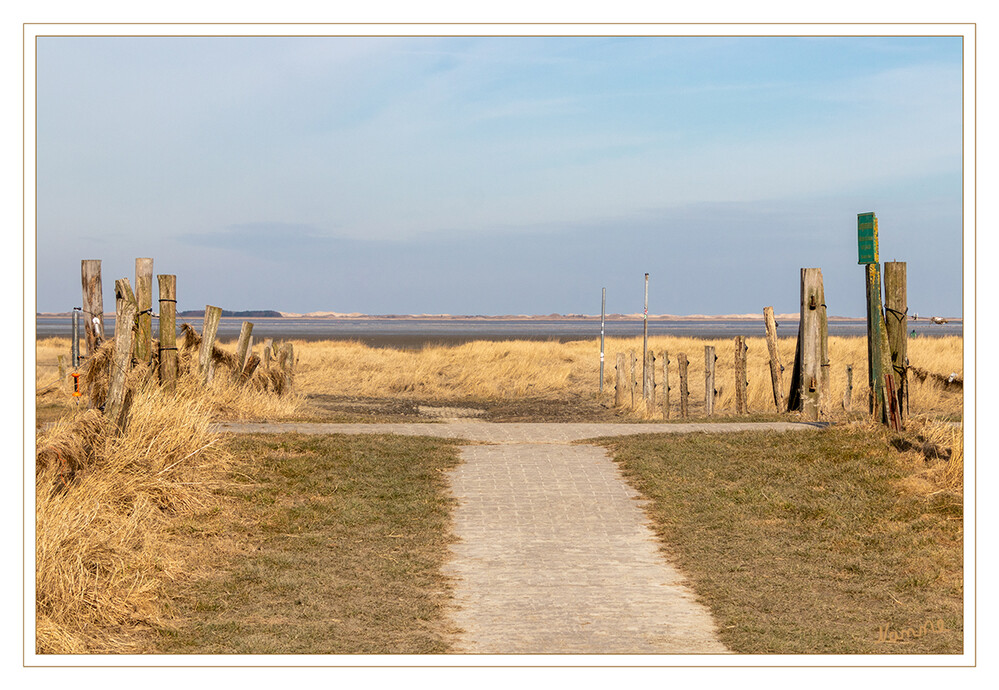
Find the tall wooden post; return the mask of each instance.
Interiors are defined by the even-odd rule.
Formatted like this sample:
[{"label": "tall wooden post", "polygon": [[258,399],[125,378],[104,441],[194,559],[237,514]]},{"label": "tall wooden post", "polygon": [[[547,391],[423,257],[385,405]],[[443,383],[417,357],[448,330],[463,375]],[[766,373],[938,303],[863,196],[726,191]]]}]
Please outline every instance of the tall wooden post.
[{"label": "tall wooden post", "polygon": [[624,407],[626,391],[629,389],[627,381],[626,355],[623,353],[617,353],[616,357],[615,396],[614,403],[615,407]]},{"label": "tall wooden post", "polygon": [[606,288],[602,288],[601,324],[600,327],[600,361],[599,384],[599,396],[602,398],[604,383],[605,338],[605,324],[606,302]]},{"label": "tall wooden post", "polygon": [[645,354],[645,359],[643,367],[643,395],[645,402],[647,412],[652,413],[655,407],[655,359],[654,354],[651,350],[647,350]]},{"label": "tall wooden post", "polygon": [[900,418],[903,422],[907,414],[907,370],[908,366],[907,349],[907,267],[905,262],[885,262],[884,267],[885,299],[885,319],[894,383],[894,394]]},{"label": "tall wooden post", "polygon": [[767,345],[768,346],[774,403],[778,412],[782,411],[784,406],[783,373],[784,368],[780,361],[776,331],[776,324],[772,306],[764,307],[764,315]]},{"label": "tall wooden post", "polygon": [[663,419],[670,419],[670,391],[671,389],[669,381],[669,360],[668,351],[664,350],[662,354],[663,384],[663,390],[662,395],[663,401],[662,405],[663,411]]},{"label": "tall wooden post", "polygon": [[151,360],[152,340],[152,290],[153,258],[135,258],[135,297],[137,302],[138,316],[137,334],[135,345],[135,356],[138,361],[147,363]]},{"label": "tall wooden post", "polygon": [[203,383],[207,383],[210,377],[212,353],[221,317],[221,307],[206,305],[199,354],[199,373]]},{"label": "tall wooden post", "polygon": [[748,414],[748,383],[747,376],[746,355],[748,348],[745,341],[745,336],[736,336],[734,339],[735,351],[734,355],[735,377],[735,392],[736,414]]},{"label": "tall wooden post", "polygon": [[705,346],[705,412],[706,416],[712,416],[715,393],[715,373],[717,357],[714,346]]},{"label": "tall wooden post", "polygon": [[137,307],[135,298],[128,280],[123,278],[115,281],[116,309],[115,350],[113,359],[110,384],[104,410],[105,417],[112,421],[118,430],[123,429],[128,410],[126,398],[126,380],[130,369],[133,352],[133,341]]},{"label": "tall wooden post", "polygon": [[243,321],[237,345],[236,360],[237,358],[237,365],[233,374],[233,380],[238,381],[242,373],[243,368],[247,356],[253,325],[251,322]]},{"label": "tall wooden post", "polygon": [[688,381],[687,377],[688,373],[688,360],[685,353],[679,353],[677,357],[678,359],[678,368],[680,383],[680,413],[682,419],[688,419]]},{"label": "tall wooden post", "polygon": [[178,371],[178,359],[176,341],[176,275],[157,275],[159,298],[159,374],[161,386],[171,392],[175,390]]},{"label": "tall wooden post", "polygon": [[91,358],[105,338],[101,273],[101,260],[82,260],[81,265],[82,289],[82,311],[84,319],[86,342],[86,352],[85,357]]},{"label": "tall wooden post", "polygon": [[800,410],[806,419],[817,420],[821,411],[828,405],[828,353],[827,322],[821,271],[817,268],[802,268],[801,273],[801,301],[798,340],[796,348],[795,368],[792,377],[792,390],[789,396],[789,410]]}]

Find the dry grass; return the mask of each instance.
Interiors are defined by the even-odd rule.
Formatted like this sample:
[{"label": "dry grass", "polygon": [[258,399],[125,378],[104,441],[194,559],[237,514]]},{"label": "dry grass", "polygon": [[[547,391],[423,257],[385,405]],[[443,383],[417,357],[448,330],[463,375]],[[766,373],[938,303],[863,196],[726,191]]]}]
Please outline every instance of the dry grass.
[{"label": "dry grass", "polygon": [[[562,343],[531,341],[474,342],[451,347],[437,346],[414,350],[373,348],[357,342],[341,341],[295,343],[300,356],[296,385],[303,394],[447,400],[464,399],[507,400],[526,397],[573,398],[596,398],[599,369],[599,340]],[[677,353],[688,354],[691,414],[698,417],[704,409],[704,346],[710,345],[716,348],[716,414],[734,413],[734,343],[731,339],[710,340],[652,337],[648,346],[656,353],[669,350],[672,406],[678,405]],[[842,405],[847,385],[846,365],[853,365],[852,411],[866,412],[866,338],[830,337],[832,416],[847,417]],[[958,337],[911,339],[908,344],[911,364],[938,373],[963,375],[963,340]],[[764,338],[749,338],[747,359],[749,411],[774,413],[767,347]],[[937,383],[910,381],[910,408],[913,414],[961,419],[963,405],[962,393],[944,390]],[[613,396],[616,353],[635,351],[641,358],[642,338],[606,340],[605,399]],[[794,356],[795,338],[779,339],[786,396]],[[661,370],[656,379],[661,384]]]},{"label": "dry grass", "polygon": [[171,537],[173,524],[193,514],[210,510],[217,500],[212,491],[225,476],[230,459],[210,425],[215,419],[270,419],[294,415],[302,401],[297,395],[274,395],[272,385],[237,385],[226,367],[224,352],[213,380],[205,387],[193,371],[190,348],[180,350],[181,372],[175,395],[162,390],[148,366],[135,366],[128,379],[132,403],[125,430],[115,434],[99,411],[90,404],[101,405],[107,392],[110,348],[101,348],[83,369],[81,377],[82,398],[73,399],[69,380],[57,380],[56,357],[62,353],[69,360],[69,339],[47,339],[38,342],[37,405],[39,421],[54,420],[36,439],[36,652],[41,653],[119,653],[137,650],[144,631],[171,625],[164,613],[164,585],[190,572],[189,551]]}]

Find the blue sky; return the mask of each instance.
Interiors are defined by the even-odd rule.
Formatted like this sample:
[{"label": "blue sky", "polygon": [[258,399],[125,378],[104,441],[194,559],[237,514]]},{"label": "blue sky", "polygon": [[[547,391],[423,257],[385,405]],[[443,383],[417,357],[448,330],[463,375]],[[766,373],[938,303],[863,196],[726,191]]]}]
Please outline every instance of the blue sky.
[{"label": "blue sky", "polygon": [[910,312],[956,316],[962,312],[962,50],[961,38],[300,38],[41,38],[37,42],[37,310],[66,311],[80,304],[79,260],[102,258],[106,306],[116,277],[133,277],[135,257],[154,257],[154,272],[177,274],[179,307],[341,312],[495,314],[599,313],[600,287],[607,287],[608,312],[635,313],[642,308],[643,273],[650,272],[650,313],[688,313],[796,312],[800,267],[821,267],[830,314],[864,315],[863,269],[856,264],[856,214],[874,210],[880,219],[881,259],[908,262]]}]

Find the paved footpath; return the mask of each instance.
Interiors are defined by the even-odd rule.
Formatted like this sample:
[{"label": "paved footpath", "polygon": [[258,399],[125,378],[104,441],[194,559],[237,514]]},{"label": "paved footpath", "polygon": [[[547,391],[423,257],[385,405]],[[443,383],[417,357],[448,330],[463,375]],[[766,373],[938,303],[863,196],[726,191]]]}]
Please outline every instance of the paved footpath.
[{"label": "paved footpath", "polygon": [[389,433],[457,438],[490,444],[461,447],[463,463],[449,473],[452,490],[459,503],[453,516],[457,541],[446,573],[454,579],[457,608],[451,617],[463,632],[457,652],[480,654],[708,654],[728,652],[718,639],[711,613],[695,599],[680,573],[664,558],[647,523],[640,497],[624,480],[604,448],[569,443],[589,438],[650,433],[728,432],[746,430],[808,430],[819,425],[783,423],[689,424],[506,424],[473,421],[432,424],[221,424],[218,429],[231,432]]}]

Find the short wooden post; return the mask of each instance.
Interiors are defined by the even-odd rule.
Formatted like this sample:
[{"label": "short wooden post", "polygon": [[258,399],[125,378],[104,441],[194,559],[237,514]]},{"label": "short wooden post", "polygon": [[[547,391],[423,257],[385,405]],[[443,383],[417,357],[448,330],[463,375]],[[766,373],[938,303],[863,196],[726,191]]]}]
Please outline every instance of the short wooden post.
[{"label": "short wooden post", "polygon": [[846,365],[846,380],[847,378],[845,393],[844,391],[843,406],[844,410],[849,411],[852,403],[852,380],[853,370],[852,365]]},{"label": "short wooden post", "polygon": [[212,353],[220,321],[222,311],[220,307],[210,305],[206,305],[200,344],[198,369],[202,382],[207,384],[211,375],[211,367]]},{"label": "short wooden post", "polygon": [[138,361],[145,363],[150,362],[152,351],[152,290],[153,258],[135,258],[135,297],[137,302],[138,318],[137,334],[135,344],[135,356]]},{"label": "short wooden post", "polygon": [[631,408],[634,409],[637,403],[638,395],[637,368],[637,356],[634,350],[630,350],[630,373],[631,395]]},{"label": "short wooden post", "polygon": [[627,382],[626,355],[623,353],[617,353],[616,357],[615,376],[615,394],[614,403],[615,407],[622,407],[625,403],[625,396],[628,389]]},{"label": "short wooden post", "polygon": [[748,383],[747,378],[746,355],[748,348],[745,342],[745,336],[736,336],[734,340],[735,350],[735,356],[734,360],[735,368],[735,392],[736,414],[748,414]]},{"label": "short wooden post", "polygon": [[783,373],[784,368],[781,363],[777,344],[776,325],[772,306],[764,307],[764,314],[766,337],[769,352],[773,394],[775,406],[778,412],[782,411],[784,406]]},{"label": "short wooden post", "polygon": [[687,378],[688,368],[688,361],[687,357],[683,352],[677,355],[680,384],[680,414],[682,419],[688,419],[688,382]]},{"label": "short wooden post", "polygon": [[274,357],[273,346],[273,339],[266,339],[264,343],[262,356],[265,369],[269,369],[271,361]]},{"label": "short wooden post", "polygon": [[715,395],[715,374],[717,357],[714,346],[705,346],[704,350],[705,370],[705,412],[706,416],[713,416],[713,406]]},{"label": "short wooden post", "polygon": [[92,357],[105,338],[101,273],[101,260],[82,260],[81,265],[82,289],[82,312],[84,316],[86,343],[86,357]]},{"label": "short wooden post", "polygon": [[116,311],[115,346],[109,389],[104,411],[105,417],[111,420],[118,430],[123,429],[127,413],[126,396],[126,381],[131,365],[134,341],[134,331],[137,312],[137,304],[128,279],[123,278],[115,281]]},{"label": "short wooden post", "polygon": [[907,266],[905,262],[885,262],[884,267],[885,307],[885,321],[889,345],[895,398],[899,419],[903,422],[907,414],[907,370],[908,366],[907,351]]},{"label": "short wooden post", "polygon": [[233,375],[233,380],[238,380],[242,374],[242,370],[246,359],[253,326],[251,322],[243,321],[237,345],[236,359],[237,365]]},{"label": "short wooden post", "polygon": [[663,391],[662,395],[663,401],[662,406],[664,419],[670,419],[670,392],[671,388],[669,382],[669,360],[668,351],[664,350],[662,354],[663,384]]},{"label": "short wooden post", "polygon": [[643,368],[643,389],[647,412],[652,413],[655,408],[655,400],[656,396],[655,391],[655,357],[653,351],[647,350],[645,356],[645,360]]},{"label": "short wooden post", "polygon": [[178,371],[178,359],[176,341],[176,275],[162,274],[157,276],[159,296],[159,376],[161,385],[168,391],[175,391]]}]

